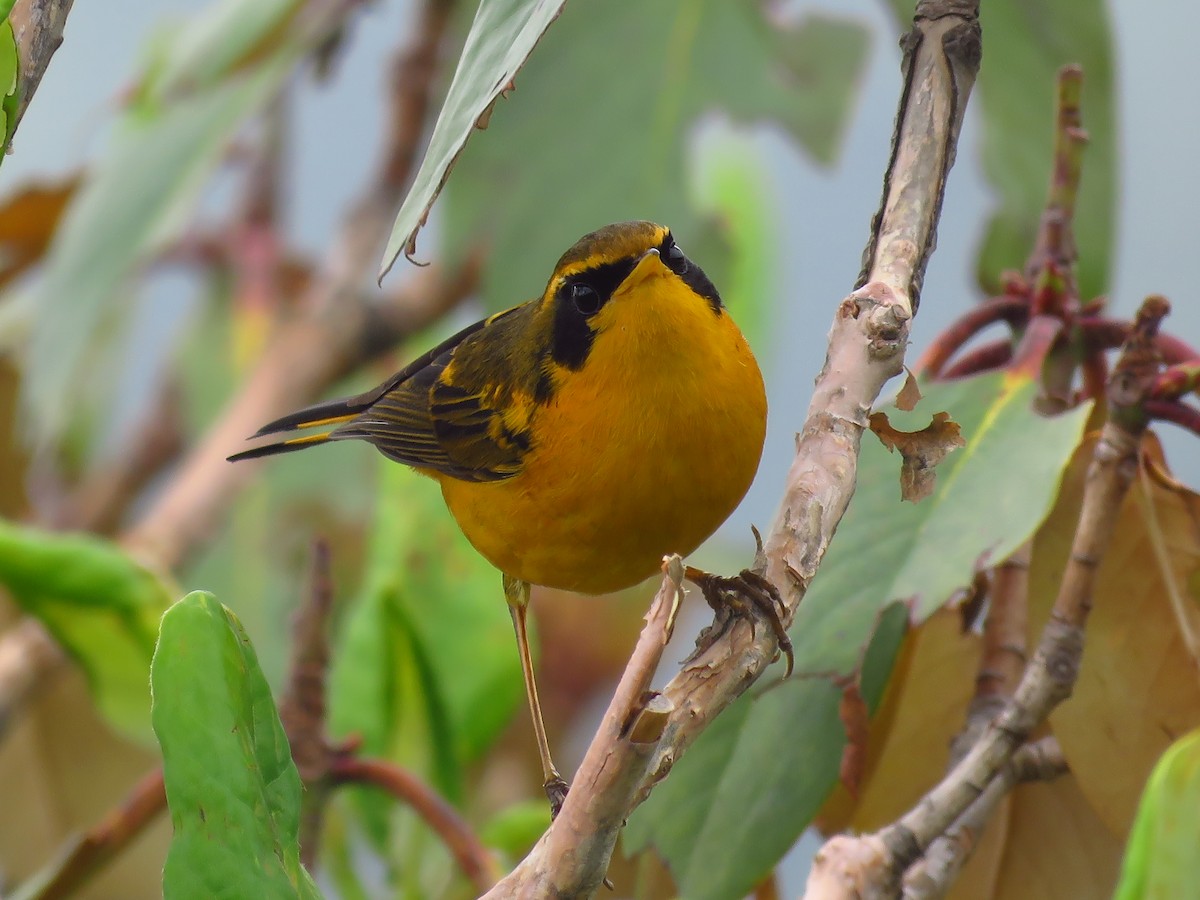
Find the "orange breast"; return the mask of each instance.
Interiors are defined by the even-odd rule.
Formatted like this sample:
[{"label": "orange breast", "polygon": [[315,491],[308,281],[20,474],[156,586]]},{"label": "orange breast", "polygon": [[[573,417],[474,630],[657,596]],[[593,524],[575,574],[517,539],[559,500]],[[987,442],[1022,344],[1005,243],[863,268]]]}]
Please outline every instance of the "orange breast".
[{"label": "orange breast", "polygon": [[477,484],[440,477],[445,500],[467,537],[488,560],[508,575],[534,584],[594,594],[625,588],[655,574],[665,553],[689,554],[729,516],[746,492],[756,473],[765,436],[766,402],[761,374],[745,340],[726,310],[718,315],[695,294],[681,298],[677,280],[653,278],[639,296],[615,300],[601,312],[601,327],[584,367],[566,374],[552,400],[535,417],[533,446],[519,475],[504,481]]}]

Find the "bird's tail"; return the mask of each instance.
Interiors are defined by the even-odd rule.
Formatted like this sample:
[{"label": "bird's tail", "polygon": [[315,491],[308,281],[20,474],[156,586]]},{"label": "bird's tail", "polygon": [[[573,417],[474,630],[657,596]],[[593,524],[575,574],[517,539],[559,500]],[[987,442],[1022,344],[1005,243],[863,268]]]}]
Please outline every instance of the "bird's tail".
[{"label": "bird's tail", "polygon": [[[266,425],[248,439],[252,440],[262,437],[310,428],[340,425],[354,418],[372,404],[365,394],[361,396],[318,404],[280,418]],[[334,440],[334,428],[316,433],[277,441],[229,456],[227,460],[234,462],[285,453]]]}]

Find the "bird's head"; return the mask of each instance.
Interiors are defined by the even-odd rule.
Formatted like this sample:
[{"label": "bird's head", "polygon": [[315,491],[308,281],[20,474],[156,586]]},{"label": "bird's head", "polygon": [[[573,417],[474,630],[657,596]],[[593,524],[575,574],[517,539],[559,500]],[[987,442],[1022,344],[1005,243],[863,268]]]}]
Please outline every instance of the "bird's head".
[{"label": "bird's head", "polygon": [[723,304],[715,287],[702,270],[683,253],[668,228],[651,222],[637,221],[612,224],[584,236],[559,259],[543,297],[543,310],[553,321],[552,357],[556,363],[570,369],[582,368],[597,334],[612,327],[643,325],[649,327],[681,311],[705,308],[711,315],[723,316]]}]

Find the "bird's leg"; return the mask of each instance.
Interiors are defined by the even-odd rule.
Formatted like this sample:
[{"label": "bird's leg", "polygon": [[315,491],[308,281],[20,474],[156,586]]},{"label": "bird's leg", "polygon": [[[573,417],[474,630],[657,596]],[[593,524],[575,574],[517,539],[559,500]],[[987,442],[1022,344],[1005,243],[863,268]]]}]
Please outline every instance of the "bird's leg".
[{"label": "bird's leg", "polygon": [[785,678],[791,674],[794,666],[794,654],[792,645],[782,621],[786,608],[778,591],[770,581],[748,568],[733,577],[725,577],[705,572],[689,565],[685,570],[685,577],[699,588],[715,614],[714,622],[698,639],[694,656],[701,654],[720,638],[730,626],[735,617],[748,618],[753,631],[756,613],[766,619],[786,660]]},{"label": "bird's leg", "polygon": [[503,575],[505,595],[513,622],[529,705],[544,776],[543,786],[550,804],[552,819],[556,817],[562,806],[568,790],[568,785],[554,766],[550,752],[537,691],[531,654],[528,640],[526,622],[531,586],[526,582]]}]

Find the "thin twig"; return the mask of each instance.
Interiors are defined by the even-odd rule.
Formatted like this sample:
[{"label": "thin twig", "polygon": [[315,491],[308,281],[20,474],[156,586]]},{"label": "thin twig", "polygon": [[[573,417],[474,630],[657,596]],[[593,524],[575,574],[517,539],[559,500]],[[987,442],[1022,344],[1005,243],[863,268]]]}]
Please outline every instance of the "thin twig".
[{"label": "thin twig", "polygon": [[500,874],[497,862],[453,808],[410,772],[389,761],[345,755],[335,758],[331,764],[330,775],[334,784],[372,785],[387,792],[412,808],[439,836],[454,856],[459,866],[481,893],[487,891],[496,881]]},{"label": "thin twig", "polygon": [[1046,205],[1043,212],[1036,244],[1027,262],[1026,273],[1034,288],[1033,314],[1061,316],[1069,311],[1065,303],[1079,301],[1074,272],[1077,254],[1072,224],[1088,136],[1081,126],[1082,69],[1076,65],[1068,65],[1059,70],[1057,83],[1056,122],[1054,133],[1053,164]]},{"label": "thin twig", "polygon": [[279,708],[280,719],[288,738],[293,760],[306,789],[302,802],[299,836],[302,863],[311,870],[315,865],[324,810],[329,791],[329,774],[333,754],[326,736],[326,685],[330,656],[328,632],[334,594],[330,568],[330,552],[327,542],[316,540],[312,549],[312,567],[306,600],[295,613],[292,630],[292,650],[287,683]]},{"label": "thin twig", "polygon": [[1150,393],[1154,399],[1169,400],[1176,400],[1187,394],[1200,391],[1200,356],[1171,366],[1160,372]]},{"label": "thin twig", "polygon": [[81,483],[69,491],[63,502],[51,510],[49,517],[39,517],[39,524],[59,530],[78,530],[107,535],[116,532],[127,509],[147,484],[178,456],[184,445],[184,425],[182,413],[180,384],[174,379],[167,378],[138,426],[123,439],[123,448],[95,470],[86,474]]},{"label": "thin twig", "polygon": [[1012,339],[1002,338],[981,345],[963,354],[951,365],[941,370],[939,378],[946,381],[967,377],[994,370],[1008,365],[1013,360],[1014,350]]},{"label": "thin twig", "polygon": [[982,648],[974,695],[968,707],[966,725],[951,744],[950,765],[954,765],[961,759],[1012,695],[1023,673],[1027,657],[1028,587],[1031,545],[1027,542],[994,570],[988,611],[983,630]]},{"label": "thin twig", "polygon": [[1168,401],[1152,400],[1145,404],[1146,412],[1153,420],[1168,422],[1190,431],[1194,434],[1200,435],[1200,409],[1178,401]]},{"label": "thin twig", "polygon": [[[1087,350],[1110,350],[1122,346],[1132,330],[1132,322],[1098,316],[1081,318],[1077,324],[1084,346]],[[1166,364],[1181,363],[1200,358],[1200,352],[1181,340],[1169,334],[1159,334],[1155,340]]]},{"label": "thin twig", "polygon": [[36,619],[26,618],[19,621],[0,635],[0,738],[6,733],[18,710],[22,709],[38,688],[44,685],[52,674],[60,670],[67,660],[65,652]]},{"label": "thin twig", "polygon": [[[17,74],[17,105],[10,128],[14,132],[21,121],[43,77],[53,55],[62,44],[65,25],[74,0],[16,0],[9,15],[15,38],[19,63]],[[7,152],[9,148],[3,147],[0,152]]]},{"label": "thin twig", "polygon": [[924,858],[911,867],[904,877],[903,900],[934,900],[946,894],[978,845],[983,831],[1001,802],[1017,784],[1035,781],[1051,781],[1069,772],[1066,760],[1056,739],[1049,737],[1021,747],[955,823],[931,845]]}]

